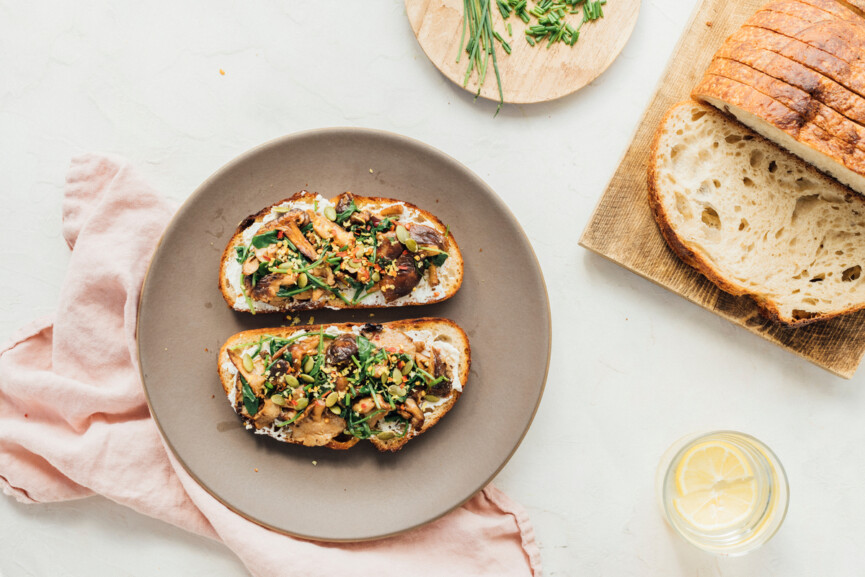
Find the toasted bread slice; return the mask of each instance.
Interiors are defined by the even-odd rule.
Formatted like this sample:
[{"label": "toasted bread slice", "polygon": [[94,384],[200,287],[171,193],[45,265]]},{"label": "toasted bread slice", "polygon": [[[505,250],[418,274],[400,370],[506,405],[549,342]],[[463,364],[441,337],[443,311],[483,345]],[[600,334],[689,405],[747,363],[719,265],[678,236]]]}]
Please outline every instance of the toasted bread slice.
[{"label": "toasted bread slice", "polygon": [[471,359],[470,346],[465,332],[451,320],[438,318],[423,318],[380,324],[351,323],[250,330],[231,336],[219,351],[218,368],[221,383],[228,400],[247,428],[289,443],[346,450],[367,437],[379,451],[397,451],[409,441],[431,428],[454,406],[467,385]]},{"label": "toasted bread slice", "polygon": [[751,296],[767,317],[788,325],[802,325],[865,308],[865,281],[862,277],[865,254],[865,199],[713,108],[690,100],[673,105],[660,125],[654,139],[648,173],[649,203],[663,236],[676,254],[727,293]]},{"label": "toasted bread slice", "polygon": [[404,306],[437,303],[452,297],[461,286],[463,275],[462,255],[451,231],[435,216],[407,202],[391,199],[355,196],[347,192],[329,200],[317,194],[302,191],[243,220],[225,248],[220,265],[219,287],[228,306],[238,311],[265,312],[292,312],[316,309],[350,309]]}]

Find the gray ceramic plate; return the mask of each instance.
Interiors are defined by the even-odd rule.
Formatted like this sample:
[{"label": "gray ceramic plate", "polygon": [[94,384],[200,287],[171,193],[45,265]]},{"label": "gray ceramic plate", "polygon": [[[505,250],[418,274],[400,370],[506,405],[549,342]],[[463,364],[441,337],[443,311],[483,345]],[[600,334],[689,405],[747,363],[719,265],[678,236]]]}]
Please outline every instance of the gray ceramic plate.
[{"label": "gray ceramic plate", "polygon": [[[150,409],[165,438],[184,468],[213,496],[245,518],[281,532],[312,539],[340,541],[373,539],[405,531],[436,519],[465,502],[492,479],[510,458],[528,429],[541,398],[549,363],[551,326],[548,298],[540,267],[519,224],[496,194],[469,170],[445,154],[412,139],[380,131],[342,128],[305,132],[281,138],[250,151],[221,169],[195,191],[170,223],[155,254],[142,291],[138,331],[141,368]],[[383,321],[422,316],[439,316],[454,319],[469,335],[472,352],[471,372],[461,401],[436,426],[395,454],[380,454],[363,441],[349,452],[289,445],[245,431],[222,393],[217,374],[216,354],[225,339],[244,329],[281,325],[285,316],[261,314],[253,316],[228,310],[217,287],[218,264],[225,245],[241,219],[304,188],[331,197],[348,189],[357,195],[402,198],[430,211],[450,226],[466,261],[464,283],[454,298],[436,305],[371,311],[315,311],[315,323]]]}]

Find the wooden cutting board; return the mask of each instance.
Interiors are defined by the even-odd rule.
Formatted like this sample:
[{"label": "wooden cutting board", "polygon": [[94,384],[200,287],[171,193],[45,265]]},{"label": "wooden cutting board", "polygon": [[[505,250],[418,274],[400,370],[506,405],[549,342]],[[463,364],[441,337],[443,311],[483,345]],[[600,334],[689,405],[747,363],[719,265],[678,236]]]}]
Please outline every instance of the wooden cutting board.
[{"label": "wooden cutting board", "polygon": [[597,253],[841,377],[851,378],[865,353],[865,311],[796,329],[785,328],[762,318],[753,302],[745,297],[733,297],[716,288],[712,283],[676,258],[660,235],[647,203],[646,167],[649,161],[650,146],[655,130],[667,109],[676,102],[687,98],[722,42],[762,5],[766,0],[704,0],[696,9],[669,63],[655,95],[644,114],[636,134],[581,237],[580,245]]},{"label": "wooden cutting board", "polygon": [[[493,27],[512,47],[512,53],[508,56],[497,43],[497,54],[505,103],[532,103],[552,100],[577,91],[600,75],[618,56],[633,31],[639,11],[640,0],[609,0],[604,7],[604,18],[584,24],[580,32],[580,38],[573,47],[557,42],[547,49],[546,44],[533,46],[527,44],[524,33],[526,26],[521,19],[512,14],[506,21],[511,24],[513,36],[508,35],[500,13],[492,0]],[[462,87],[469,56],[463,52],[459,64],[455,61],[460,49],[464,0],[405,0],[406,10],[411,27],[421,47],[432,62],[447,78]],[[496,101],[500,98],[491,63],[480,93],[481,97]],[[474,94],[478,89],[476,73],[464,88]],[[580,23],[581,14],[568,15],[568,21],[574,26]],[[538,24],[533,18],[529,24]]]}]

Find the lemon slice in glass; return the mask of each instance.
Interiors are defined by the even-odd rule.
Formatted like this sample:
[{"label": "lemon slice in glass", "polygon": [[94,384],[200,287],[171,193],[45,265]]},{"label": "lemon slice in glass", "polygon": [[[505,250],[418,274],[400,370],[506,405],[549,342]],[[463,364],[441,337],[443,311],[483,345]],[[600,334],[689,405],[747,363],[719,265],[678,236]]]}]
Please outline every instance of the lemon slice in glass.
[{"label": "lemon slice in glass", "polygon": [[681,459],[675,473],[677,494],[674,503],[676,510],[685,521],[701,531],[716,531],[735,526],[753,514],[757,498],[757,489],[751,466],[743,453],[736,446],[714,440],[694,445]]}]

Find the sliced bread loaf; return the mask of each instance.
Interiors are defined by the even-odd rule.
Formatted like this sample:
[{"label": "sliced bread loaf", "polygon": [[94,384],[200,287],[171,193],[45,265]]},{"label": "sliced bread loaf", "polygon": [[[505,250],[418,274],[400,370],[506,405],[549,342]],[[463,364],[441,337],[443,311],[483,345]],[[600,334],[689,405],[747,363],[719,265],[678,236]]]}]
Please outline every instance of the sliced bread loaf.
[{"label": "sliced bread loaf", "polygon": [[752,18],[748,20],[747,25],[767,29],[800,41],[840,58],[852,65],[859,61],[861,50],[865,42],[865,30],[863,26],[833,17],[816,9],[812,9],[811,14],[801,14],[814,19],[803,18],[794,13],[765,10],[758,11]]},{"label": "sliced bread loaf", "polygon": [[693,91],[692,96],[731,114],[744,124],[820,169],[865,195],[865,151],[829,133],[782,104],[752,87],[737,81],[708,73]]},{"label": "sliced bread loaf", "polygon": [[861,278],[865,259],[865,200],[711,107],[690,100],[673,106],[659,126],[653,145],[648,175],[650,205],[663,236],[676,254],[724,290],[735,295],[750,295],[769,318],[790,325],[800,325],[865,308],[865,279]]},{"label": "sliced bread loaf", "polygon": [[726,43],[716,55],[716,59],[734,60],[806,92],[811,98],[824,104],[858,124],[865,126],[865,98],[824,75],[783,55],[758,47],[741,43],[732,44]]},{"label": "sliced bread loaf", "polygon": [[865,97],[865,74],[844,60],[804,42],[767,29],[746,25],[728,39],[717,54],[722,54],[729,47],[734,47],[738,45],[755,48],[763,48],[780,54],[832,79],[856,94]]},{"label": "sliced bread loaf", "polygon": [[728,78],[752,87],[761,93],[782,104],[800,116],[804,122],[811,122],[828,133],[860,149],[865,151],[865,127],[861,126],[813,97],[809,93],[788,84],[737,61],[715,57],[706,73]]}]

